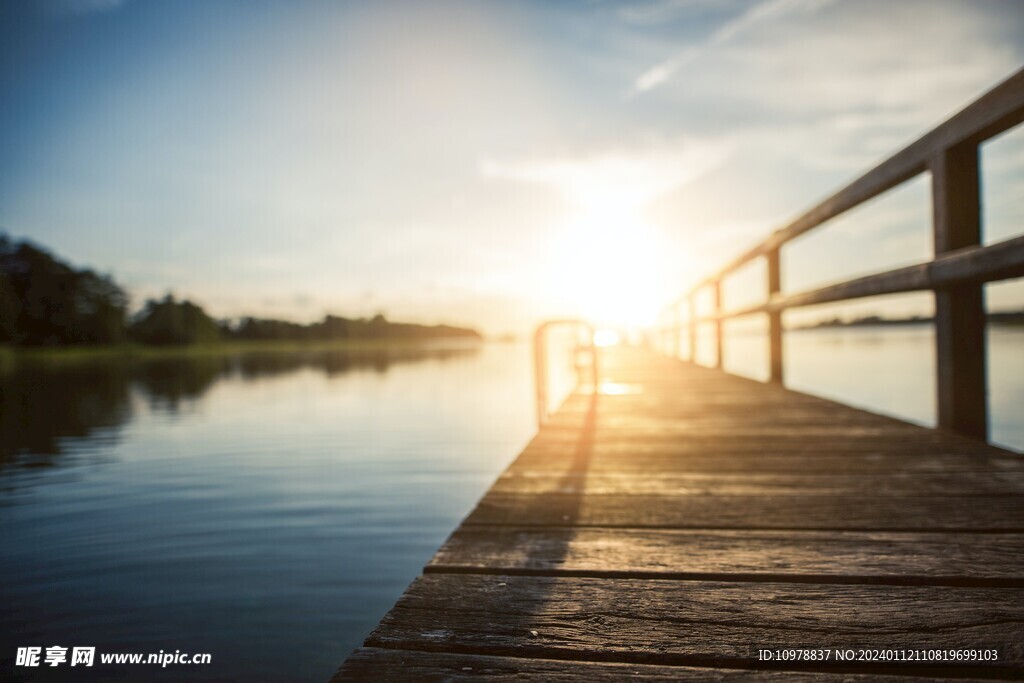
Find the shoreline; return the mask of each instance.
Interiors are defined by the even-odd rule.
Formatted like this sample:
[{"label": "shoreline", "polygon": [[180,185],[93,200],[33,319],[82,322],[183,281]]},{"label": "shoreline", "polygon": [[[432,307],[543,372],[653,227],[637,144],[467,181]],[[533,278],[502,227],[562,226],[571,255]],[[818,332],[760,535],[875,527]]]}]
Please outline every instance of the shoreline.
[{"label": "shoreline", "polygon": [[133,343],[106,345],[31,347],[0,346],[0,366],[23,361],[63,361],[67,362],[104,359],[143,360],[164,358],[222,356],[256,353],[301,353],[338,351],[347,352],[376,352],[402,350],[457,350],[478,348],[488,340],[462,337],[441,337],[426,339],[351,339],[329,340],[231,340],[201,344],[156,346]]}]

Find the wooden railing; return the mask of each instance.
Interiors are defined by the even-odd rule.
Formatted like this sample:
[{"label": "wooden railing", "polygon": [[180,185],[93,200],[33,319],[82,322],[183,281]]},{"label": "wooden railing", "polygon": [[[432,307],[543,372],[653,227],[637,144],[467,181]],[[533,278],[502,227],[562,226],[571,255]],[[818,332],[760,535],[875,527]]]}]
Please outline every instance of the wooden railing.
[{"label": "wooden railing", "polygon": [[[672,315],[673,323],[661,329],[678,353],[684,324],[689,328],[691,358],[695,357],[698,324],[714,323],[717,366],[722,367],[722,322],[726,319],[755,314],[767,314],[771,382],[784,382],[782,311],[792,308],[895,293],[930,290],[934,292],[937,359],[938,426],[981,438],[987,437],[986,332],[983,283],[1024,276],[1024,235],[988,246],[981,246],[979,144],[1024,121],[1024,72],[1023,68],[942,124],[817,205],[697,285],[665,310]],[[785,244],[839,215],[925,172],[930,172],[933,209],[934,258],[930,261],[799,293],[785,294],[781,291],[780,250]],[[731,312],[722,312],[721,293],[723,279],[760,256],[767,260],[767,302]],[[698,315],[696,296],[709,287],[712,293],[713,313]],[[684,323],[679,308],[685,304],[690,314]]]},{"label": "wooden railing", "polygon": [[[595,329],[589,322],[567,318],[566,320],[552,320],[541,323],[535,331],[533,342],[534,372],[536,399],[535,405],[538,427],[543,425],[550,413],[548,390],[549,386],[548,333],[554,327],[569,327],[584,332],[584,340],[581,344],[578,338],[572,348],[573,365],[577,376],[577,385],[582,384],[583,379],[582,372],[584,368],[589,367],[594,394],[598,391],[599,379],[598,359],[595,342]],[[589,355],[587,364],[580,361],[583,354]]]}]

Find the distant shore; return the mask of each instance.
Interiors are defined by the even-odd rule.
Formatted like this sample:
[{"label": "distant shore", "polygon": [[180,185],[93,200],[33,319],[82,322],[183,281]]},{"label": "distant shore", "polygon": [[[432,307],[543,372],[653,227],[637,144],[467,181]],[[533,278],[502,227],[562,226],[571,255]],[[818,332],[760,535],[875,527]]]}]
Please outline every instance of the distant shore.
[{"label": "distant shore", "polygon": [[[813,324],[788,328],[794,330],[801,330],[831,328],[860,327],[898,326],[906,326],[930,324],[934,323],[934,317],[916,316],[901,318],[885,318],[878,316],[868,316],[849,320],[835,319],[823,321]],[[987,322],[990,324],[1024,326],[1024,311],[1014,311],[1010,312],[996,312],[987,314]]]},{"label": "distant shore", "polygon": [[21,360],[30,361],[65,362],[110,359],[139,360],[166,358],[216,356],[258,353],[309,353],[332,352],[372,353],[399,351],[472,348],[485,343],[477,338],[455,337],[436,337],[432,338],[400,338],[317,340],[228,340],[186,345],[149,345],[134,343],[103,345],[44,346],[22,347],[0,345],[0,366]]}]

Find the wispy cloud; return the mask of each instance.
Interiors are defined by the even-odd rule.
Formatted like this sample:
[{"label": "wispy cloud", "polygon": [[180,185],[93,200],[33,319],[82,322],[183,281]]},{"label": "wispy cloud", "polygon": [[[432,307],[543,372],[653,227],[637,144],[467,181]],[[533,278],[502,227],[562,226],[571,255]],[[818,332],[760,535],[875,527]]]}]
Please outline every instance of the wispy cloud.
[{"label": "wispy cloud", "polygon": [[767,0],[752,7],[734,19],[725,23],[713,32],[706,40],[690,47],[647,70],[635,79],[633,86],[633,94],[651,90],[661,85],[683,68],[700,58],[703,54],[717,46],[727,42],[761,24],[778,20],[792,14],[808,14],[813,13],[834,2],[834,0]]},{"label": "wispy cloud", "polygon": [[632,148],[609,150],[574,156],[514,161],[483,160],[479,169],[485,178],[498,178],[549,185],[561,191],[567,199],[577,204],[591,204],[596,198],[613,199],[617,202],[635,207],[642,207],[697,179],[724,163],[731,153],[732,144],[703,140],[684,139],[670,142],[648,142]]}]

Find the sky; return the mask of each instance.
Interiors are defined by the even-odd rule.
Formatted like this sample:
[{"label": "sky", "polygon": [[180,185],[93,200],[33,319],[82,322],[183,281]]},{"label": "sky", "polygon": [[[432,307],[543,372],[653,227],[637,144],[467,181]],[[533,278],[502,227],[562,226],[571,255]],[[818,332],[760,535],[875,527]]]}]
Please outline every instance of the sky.
[{"label": "sky", "polygon": [[[541,318],[582,316],[609,323],[648,324],[691,284],[919,136],[1024,65],[1024,3],[1007,1],[741,0],[638,0],[634,2],[365,2],[182,0],[0,0],[0,230],[42,244],[76,264],[110,274],[131,292],[135,306],[169,291],[196,301],[216,316],[256,315],[311,322],[326,313],[472,325],[488,332],[525,332]],[[783,250],[784,288],[790,292],[931,257],[930,202],[926,175],[840,218]],[[986,243],[1021,234],[1024,213],[1024,132],[1017,128],[982,148]],[[728,305],[762,297],[764,272],[756,264],[725,286]],[[926,294],[860,304],[862,310],[928,312]],[[1024,290],[1019,282],[990,288],[990,308],[1024,306]]]}]

